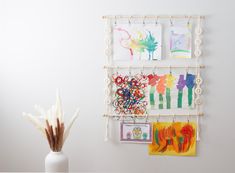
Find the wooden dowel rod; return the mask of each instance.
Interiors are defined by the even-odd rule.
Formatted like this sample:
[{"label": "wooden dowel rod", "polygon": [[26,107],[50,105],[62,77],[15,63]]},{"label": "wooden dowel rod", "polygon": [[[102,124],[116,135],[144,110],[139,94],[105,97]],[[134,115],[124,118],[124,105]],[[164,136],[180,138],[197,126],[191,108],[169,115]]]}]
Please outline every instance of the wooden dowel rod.
[{"label": "wooden dowel rod", "polygon": [[172,65],[168,66],[161,66],[157,65],[157,66],[152,65],[136,66],[112,66],[106,65],[103,67],[107,69],[108,68],[126,69],[127,68],[133,69],[135,68],[139,69],[144,68],[157,68],[155,69],[162,68],[205,68],[205,67],[204,65],[196,66],[170,66]]},{"label": "wooden dowel rod", "polygon": [[121,15],[105,15],[107,16],[102,16],[103,19],[189,19],[187,18],[194,19],[199,19],[197,18],[205,19],[205,16],[197,15],[153,15],[139,16],[135,15],[131,16]]},{"label": "wooden dowel rod", "polygon": [[138,115],[123,115],[107,114],[102,115],[105,117],[111,117],[115,118],[116,116],[116,118],[121,117],[131,117],[136,118],[141,117],[139,118],[152,117],[157,117],[161,116],[159,117],[175,116],[202,116],[205,114],[203,113],[197,113],[199,114],[195,113],[192,113],[188,114],[152,114],[146,115],[148,114]]}]

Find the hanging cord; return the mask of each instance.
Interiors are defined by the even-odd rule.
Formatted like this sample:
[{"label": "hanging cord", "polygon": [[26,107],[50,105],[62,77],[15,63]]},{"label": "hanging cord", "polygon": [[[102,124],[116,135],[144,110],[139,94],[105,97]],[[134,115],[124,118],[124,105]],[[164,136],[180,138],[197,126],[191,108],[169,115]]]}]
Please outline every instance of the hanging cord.
[{"label": "hanging cord", "polygon": [[[107,45],[106,54],[107,58],[107,62],[108,64],[112,64],[112,31],[112,26],[111,24],[112,22],[110,18],[108,21],[107,19],[107,29],[106,36],[108,40]],[[112,88],[111,90],[112,85],[111,82],[112,74],[113,70],[111,69],[107,69],[107,79],[106,88],[107,92],[105,97],[106,101],[106,112],[111,112],[110,103],[111,105],[111,96]],[[109,135],[109,118],[111,117],[106,117],[105,128],[105,141],[108,141]],[[115,25],[117,24],[116,17],[115,15],[114,24]]]},{"label": "hanging cord", "polygon": [[109,138],[109,117],[106,117],[106,123],[105,128],[106,126],[105,131],[105,137],[104,141],[107,142]]},{"label": "hanging cord", "polygon": [[[196,140],[199,141],[200,141],[200,119],[199,115],[200,109],[200,105],[199,103],[197,104],[196,105],[197,114],[198,114],[196,118],[197,127],[197,131]],[[197,78],[200,78],[200,68],[198,67],[199,65],[199,58],[200,54],[199,53],[197,57],[196,55],[196,67],[197,65],[196,72]],[[198,22],[197,30],[200,30],[201,32],[201,18],[199,17],[197,22]],[[200,33],[196,33],[197,37],[196,35],[196,39],[199,39],[200,41]],[[196,99],[200,101],[200,94],[197,94],[197,98]],[[200,45],[196,45],[197,47],[196,49],[200,50],[198,51],[201,52],[200,49]],[[200,87],[200,84],[197,84],[197,87]]]}]

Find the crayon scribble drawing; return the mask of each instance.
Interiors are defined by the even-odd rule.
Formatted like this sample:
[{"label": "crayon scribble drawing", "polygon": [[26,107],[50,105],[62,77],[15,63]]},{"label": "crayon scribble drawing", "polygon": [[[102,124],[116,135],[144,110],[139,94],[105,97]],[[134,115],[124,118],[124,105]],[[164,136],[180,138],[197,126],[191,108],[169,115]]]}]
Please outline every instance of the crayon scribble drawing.
[{"label": "crayon scribble drawing", "polygon": [[172,26],[170,29],[170,49],[171,57],[176,58],[191,58],[191,33],[190,26],[184,26],[186,27],[180,26]]},{"label": "crayon scribble drawing", "polygon": [[114,60],[134,61],[143,60],[161,60],[161,25],[149,25],[143,26],[143,24],[133,24],[131,25],[125,24],[121,25],[114,26],[113,31],[113,54]]},{"label": "crayon scribble drawing", "polygon": [[156,122],[154,123],[153,124],[153,139],[152,144],[149,145],[149,154],[152,155],[166,155],[187,156],[195,156],[196,154],[196,123],[192,122]]}]

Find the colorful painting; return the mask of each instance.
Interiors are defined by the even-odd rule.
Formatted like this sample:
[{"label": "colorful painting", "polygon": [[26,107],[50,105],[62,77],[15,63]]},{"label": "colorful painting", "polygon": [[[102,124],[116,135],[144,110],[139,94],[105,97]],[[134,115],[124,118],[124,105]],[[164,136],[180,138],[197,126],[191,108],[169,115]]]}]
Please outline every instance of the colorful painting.
[{"label": "colorful painting", "polygon": [[149,145],[149,154],[152,155],[165,155],[186,156],[195,156],[196,154],[196,123],[192,122],[154,122],[153,125],[153,139],[152,144]]},{"label": "colorful painting", "polygon": [[152,143],[152,124],[150,123],[126,123],[122,122],[121,124],[120,122],[120,141],[124,142],[139,143]]},{"label": "colorful painting", "polygon": [[113,29],[113,56],[114,60],[134,61],[143,60],[161,60],[161,34],[162,30],[161,25],[150,24],[146,25],[140,24],[124,24],[120,25],[115,25]]},{"label": "colorful painting", "polygon": [[191,58],[192,46],[191,39],[191,30],[190,26],[172,26],[170,29],[170,52],[171,57],[178,58]]},{"label": "colorful painting", "polygon": [[148,79],[147,76],[141,74],[137,74],[133,76],[117,74],[114,74],[112,78],[114,86],[114,91],[113,104],[114,112],[118,114],[130,114],[141,115],[146,113],[147,104],[146,97],[146,91]]}]

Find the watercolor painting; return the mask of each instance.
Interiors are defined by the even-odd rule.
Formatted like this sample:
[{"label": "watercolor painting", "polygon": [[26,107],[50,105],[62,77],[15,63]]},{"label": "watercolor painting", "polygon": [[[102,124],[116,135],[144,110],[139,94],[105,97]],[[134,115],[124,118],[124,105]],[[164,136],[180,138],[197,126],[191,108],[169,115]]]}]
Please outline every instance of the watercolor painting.
[{"label": "watercolor painting", "polygon": [[161,34],[162,30],[161,25],[159,25],[149,24],[144,26],[143,24],[131,24],[133,25],[125,24],[121,24],[123,25],[118,25],[113,27],[113,58],[114,60],[133,61],[145,60],[149,61],[154,60],[161,60]]},{"label": "watercolor painting", "polygon": [[112,104],[114,109],[114,112],[118,114],[130,114],[141,115],[146,113],[147,105],[146,96],[147,80],[147,76],[141,74],[137,74],[133,76],[117,74],[112,75],[113,88],[114,92]]},{"label": "watercolor painting", "polygon": [[196,154],[196,123],[192,122],[154,122],[153,125],[153,139],[152,144],[150,144],[148,148],[149,150],[149,154],[152,155],[164,155],[185,156],[195,156]]},{"label": "watercolor painting", "polygon": [[191,39],[192,41],[191,31],[190,26],[172,26],[170,29],[170,53],[171,57],[176,58],[191,58],[192,46]]},{"label": "watercolor painting", "polygon": [[121,122],[120,125],[120,141],[123,142],[140,143],[152,143],[152,124],[150,123],[131,123]]}]

